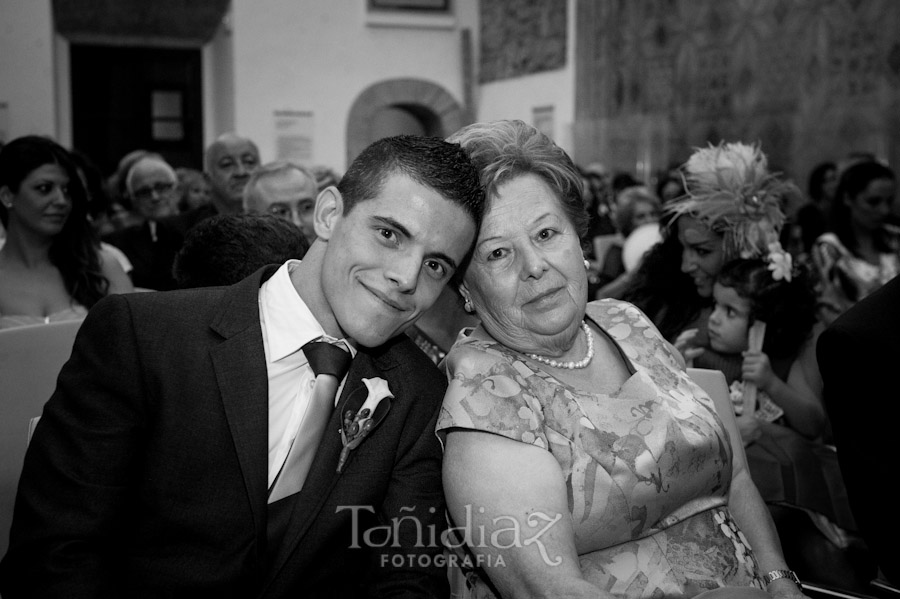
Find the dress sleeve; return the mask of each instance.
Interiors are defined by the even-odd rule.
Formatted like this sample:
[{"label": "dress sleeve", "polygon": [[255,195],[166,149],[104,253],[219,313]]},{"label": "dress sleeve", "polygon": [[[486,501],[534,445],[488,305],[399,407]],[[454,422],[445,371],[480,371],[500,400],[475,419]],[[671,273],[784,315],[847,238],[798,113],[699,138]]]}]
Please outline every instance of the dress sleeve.
[{"label": "dress sleeve", "polygon": [[524,364],[496,351],[469,346],[457,346],[448,354],[446,366],[449,383],[436,428],[442,442],[449,429],[457,428],[488,432],[546,449],[549,443],[543,428],[544,421],[543,408],[538,400],[533,380],[536,375]]}]

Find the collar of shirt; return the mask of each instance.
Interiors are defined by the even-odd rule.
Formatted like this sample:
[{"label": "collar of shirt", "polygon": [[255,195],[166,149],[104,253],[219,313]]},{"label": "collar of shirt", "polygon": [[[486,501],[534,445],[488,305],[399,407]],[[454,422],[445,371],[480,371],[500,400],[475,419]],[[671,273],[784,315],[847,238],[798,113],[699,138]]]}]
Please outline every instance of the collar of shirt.
[{"label": "collar of shirt", "polygon": [[326,341],[342,341],[345,349],[349,350],[352,358],[356,353],[355,348],[344,340],[338,340],[327,335],[294,287],[290,278],[290,272],[300,264],[300,260],[289,260],[282,265],[271,278],[261,285],[260,296],[260,306],[265,336],[267,341],[269,353],[267,357],[270,362],[275,362],[295,353],[307,343],[324,336]]}]

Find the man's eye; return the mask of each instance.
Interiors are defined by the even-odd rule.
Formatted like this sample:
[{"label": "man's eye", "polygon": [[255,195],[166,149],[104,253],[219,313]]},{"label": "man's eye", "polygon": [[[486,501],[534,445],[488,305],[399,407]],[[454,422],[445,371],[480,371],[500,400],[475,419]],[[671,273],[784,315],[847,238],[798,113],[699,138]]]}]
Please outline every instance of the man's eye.
[{"label": "man's eye", "polygon": [[426,261],[425,265],[429,270],[442,277],[446,274],[447,270],[445,266],[441,262],[430,260]]}]

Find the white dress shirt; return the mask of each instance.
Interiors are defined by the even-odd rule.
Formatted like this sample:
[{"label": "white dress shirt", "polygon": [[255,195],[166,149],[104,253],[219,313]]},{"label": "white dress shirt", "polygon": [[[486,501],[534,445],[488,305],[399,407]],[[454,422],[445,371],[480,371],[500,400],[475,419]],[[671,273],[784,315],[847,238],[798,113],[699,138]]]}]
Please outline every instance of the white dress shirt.
[{"label": "white dress shirt", "polygon": [[[315,383],[315,376],[301,347],[307,343],[324,336],[330,339],[297,292],[290,278],[290,272],[300,264],[300,260],[289,260],[278,269],[274,275],[261,285],[259,294],[260,316],[268,379],[268,487],[272,486],[274,480],[287,456],[295,434],[306,413]],[[342,340],[353,357],[356,351],[346,340]],[[344,381],[342,380],[335,398],[335,405],[340,396]]]}]

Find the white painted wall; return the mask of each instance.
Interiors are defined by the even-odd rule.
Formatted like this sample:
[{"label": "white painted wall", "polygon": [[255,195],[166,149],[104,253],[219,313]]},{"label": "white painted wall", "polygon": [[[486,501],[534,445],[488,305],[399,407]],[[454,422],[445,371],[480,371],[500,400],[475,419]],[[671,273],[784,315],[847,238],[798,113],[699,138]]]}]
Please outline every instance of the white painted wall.
[{"label": "white painted wall", "polygon": [[0,129],[5,130],[6,140],[28,134],[57,135],[54,53],[54,39],[50,0],[2,0],[0,4],[0,103],[6,103],[6,110],[0,109]]},{"label": "white painted wall", "polygon": [[377,23],[367,15],[364,0],[232,0],[232,39],[234,55],[234,91],[235,131],[256,140],[265,162],[276,158],[275,111],[312,111],[312,162],[330,166],[342,173],[346,168],[346,123],[354,100],[372,84],[395,78],[420,78],[441,86],[461,104],[463,100],[459,25],[477,18],[477,3],[469,1],[454,2],[459,12],[450,19],[419,19],[400,21],[395,18]]}]

